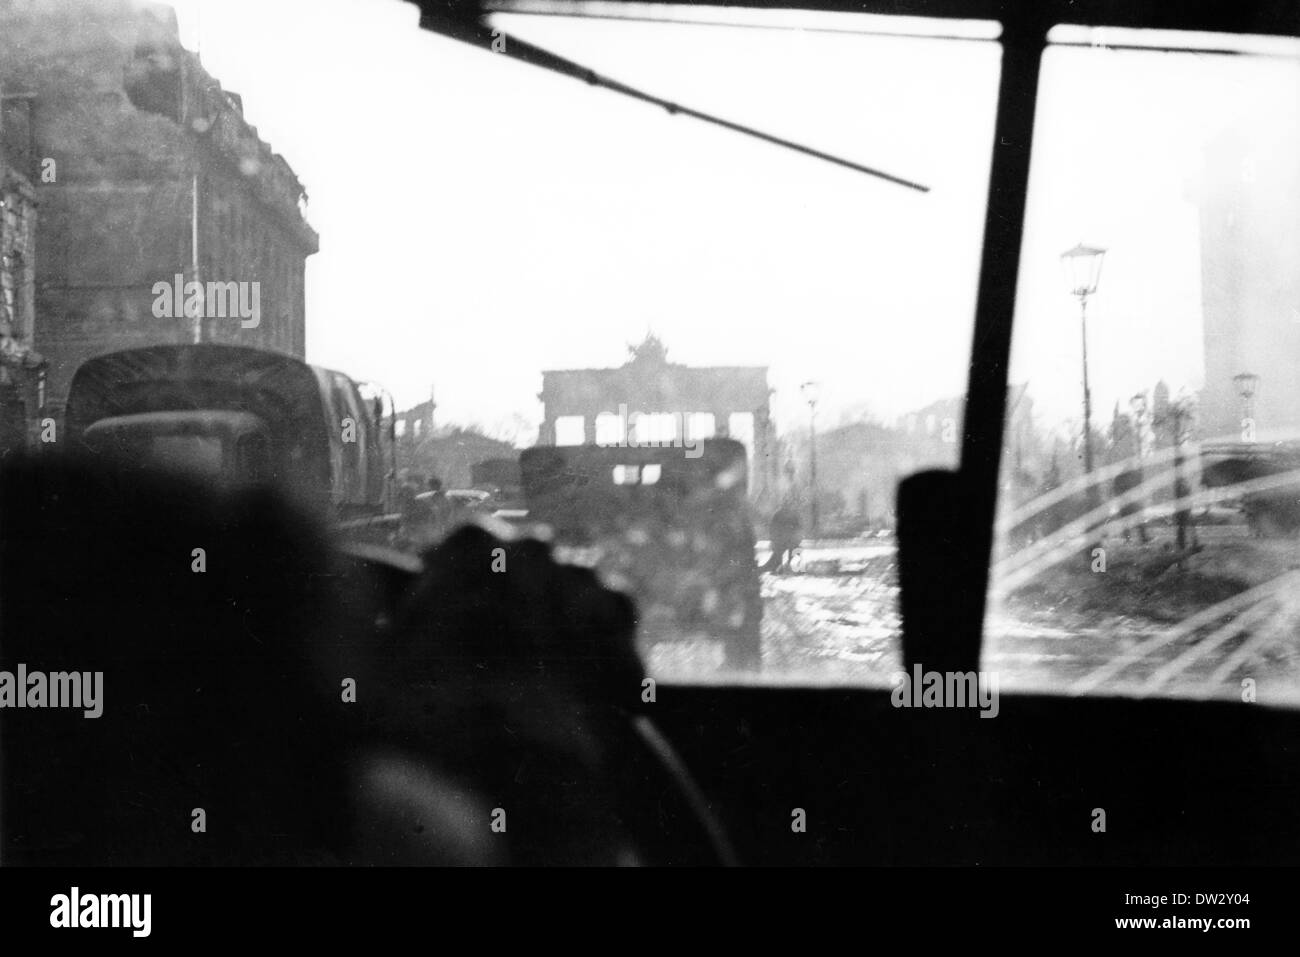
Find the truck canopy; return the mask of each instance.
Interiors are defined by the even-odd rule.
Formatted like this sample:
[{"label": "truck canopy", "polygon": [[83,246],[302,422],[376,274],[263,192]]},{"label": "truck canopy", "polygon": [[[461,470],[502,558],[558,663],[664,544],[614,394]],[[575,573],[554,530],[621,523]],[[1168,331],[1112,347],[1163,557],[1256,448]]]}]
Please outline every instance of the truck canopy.
[{"label": "truck canopy", "polygon": [[[94,450],[85,433],[93,424],[105,419],[170,412],[224,411],[250,414],[265,424],[271,438],[270,481],[311,505],[347,514],[357,509],[381,507],[383,494],[378,427],[352,381],[340,373],[315,368],[291,356],[246,347],[204,344],[155,346],[106,354],[84,362],[73,377],[66,409],[66,428],[72,448],[88,453]],[[352,435],[343,438],[350,421]]]}]

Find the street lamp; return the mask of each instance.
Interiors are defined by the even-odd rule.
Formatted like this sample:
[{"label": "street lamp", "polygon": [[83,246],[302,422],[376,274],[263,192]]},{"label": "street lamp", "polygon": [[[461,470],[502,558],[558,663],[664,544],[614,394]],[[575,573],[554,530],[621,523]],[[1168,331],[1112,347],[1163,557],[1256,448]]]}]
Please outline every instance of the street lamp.
[{"label": "street lamp", "polygon": [[[1143,450],[1143,434],[1147,409],[1147,397],[1145,393],[1137,393],[1129,399],[1133,417],[1133,430],[1136,454],[1131,487],[1136,488],[1141,486],[1144,480],[1142,460]],[[1139,521],[1137,528],[1140,543],[1144,545],[1149,544],[1149,537],[1144,522]],[[1140,518],[1144,517],[1144,503],[1140,500],[1135,504]]]},{"label": "street lamp", "polygon": [[1243,432],[1250,435],[1250,441],[1254,441],[1253,400],[1259,381],[1259,376],[1249,372],[1241,372],[1232,378],[1243,401]]},{"label": "street lamp", "polygon": [[[191,142],[190,227],[190,270],[193,282],[199,283],[202,290],[202,277],[200,269],[200,178],[201,166],[200,143],[206,149],[210,148],[219,115],[215,112],[207,116],[195,116],[189,120],[189,128],[192,132]],[[199,313],[192,317],[191,332],[193,344],[203,343],[206,300],[200,297]]]},{"label": "street lamp", "polygon": [[1086,306],[1088,297],[1096,292],[1106,249],[1086,246],[1081,243],[1060,255],[1066,277],[1070,294],[1078,298],[1080,305],[1083,381],[1083,441],[1085,473],[1091,473],[1093,468],[1092,448],[1090,431],[1091,403],[1088,375],[1086,321]]},{"label": "street lamp", "polygon": [[816,466],[816,439],[815,424],[816,406],[820,397],[820,384],[814,381],[803,382],[800,388],[802,396],[809,406],[810,412],[810,444],[809,448],[810,468],[810,538],[815,538],[818,533],[819,520],[817,475]]},{"label": "street lamp", "polygon": [[[1191,424],[1194,412],[1194,397],[1184,392],[1168,403],[1163,413],[1153,416],[1153,426],[1168,427],[1174,447],[1173,469],[1174,473],[1174,494],[1176,505],[1177,547],[1180,553],[1185,549],[1191,524],[1188,505],[1190,487],[1184,476],[1183,443],[1191,434]],[[1195,535],[1194,528],[1191,528],[1191,537],[1194,545]]]}]

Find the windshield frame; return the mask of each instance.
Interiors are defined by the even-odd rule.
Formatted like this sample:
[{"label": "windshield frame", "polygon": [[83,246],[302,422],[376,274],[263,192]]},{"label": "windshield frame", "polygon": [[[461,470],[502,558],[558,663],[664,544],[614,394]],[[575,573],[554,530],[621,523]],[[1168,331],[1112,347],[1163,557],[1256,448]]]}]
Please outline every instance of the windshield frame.
[{"label": "windshield frame", "polygon": [[[952,510],[947,538],[964,544],[946,558],[950,587],[970,598],[935,611],[942,621],[912,622],[903,617],[904,645],[913,629],[942,627],[954,648],[982,648],[991,571],[1011,347],[1029,183],[1029,174],[1041,65],[1052,28],[1065,25],[1170,31],[1173,35],[1197,33],[1300,37],[1300,5],[1274,0],[1245,5],[1225,0],[1198,0],[1176,5],[1149,0],[1115,3],[1102,0],[748,0],[710,0],[713,8],[849,13],[927,20],[991,21],[999,24],[1002,56],[995,109],[994,133],[959,466],[955,476],[962,493],[962,508]],[[581,80],[572,63],[527,44],[501,44],[487,17],[494,12],[642,18],[647,4],[631,0],[557,4],[537,0],[418,0],[420,27],[500,55],[504,54]],[[656,8],[698,17],[702,5],[674,0],[656,0]]]}]

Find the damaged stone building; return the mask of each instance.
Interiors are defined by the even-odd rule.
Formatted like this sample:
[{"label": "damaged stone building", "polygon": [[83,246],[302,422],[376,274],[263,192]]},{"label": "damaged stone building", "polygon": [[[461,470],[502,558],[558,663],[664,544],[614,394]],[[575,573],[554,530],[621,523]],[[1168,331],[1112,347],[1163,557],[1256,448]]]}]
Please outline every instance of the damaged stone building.
[{"label": "damaged stone building", "polygon": [[[291,168],[243,117],[242,101],[206,72],[197,56],[181,46],[175,13],[169,6],[128,0],[29,0],[0,3],[0,82],[3,86],[3,146],[11,165],[32,185],[41,220],[36,236],[34,302],[36,319],[30,345],[48,361],[45,400],[49,414],[59,417],[73,372],[87,358],[118,349],[175,342],[223,342],[305,355],[304,260],[318,249],[318,237],[304,216],[306,192]],[[256,290],[259,315],[256,324],[225,315],[209,301],[182,311],[158,308],[159,289],[196,282]]]},{"label": "damaged stone building", "polygon": [[[33,439],[44,397],[45,361],[34,348],[36,266],[35,253],[36,210],[35,191],[25,175],[8,161],[3,146],[3,129],[0,125],[0,455],[23,448]],[[0,85],[0,98],[5,94]]]}]

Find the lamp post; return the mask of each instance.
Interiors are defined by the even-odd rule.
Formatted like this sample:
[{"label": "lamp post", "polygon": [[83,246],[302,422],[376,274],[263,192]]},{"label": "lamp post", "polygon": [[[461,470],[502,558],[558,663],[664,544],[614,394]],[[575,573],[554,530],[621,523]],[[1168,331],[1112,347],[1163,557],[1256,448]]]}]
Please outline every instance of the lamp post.
[{"label": "lamp post", "polygon": [[1243,401],[1243,420],[1242,425],[1243,441],[1255,442],[1255,431],[1253,399],[1259,382],[1259,376],[1249,372],[1241,372],[1232,378]]},{"label": "lamp post", "polygon": [[[1086,319],[1087,298],[1096,292],[1102,264],[1106,249],[1086,246],[1081,243],[1060,255],[1066,277],[1070,294],[1078,298],[1080,306],[1083,385],[1083,445],[1085,474],[1091,474],[1093,465],[1090,422],[1091,418],[1091,400],[1088,373]],[[1095,502],[1095,490],[1090,487],[1090,495]]]},{"label": "lamp post", "polygon": [[[200,149],[210,149],[218,114],[214,113],[208,116],[195,116],[189,119],[188,126],[192,133],[191,141],[190,200],[190,254],[189,271],[193,282],[200,284],[201,291],[203,282],[200,265],[200,177],[202,162]],[[207,306],[206,300],[201,293],[199,313],[191,317],[191,336],[194,344],[202,344],[204,336],[204,316]]]},{"label": "lamp post", "polygon": [[810,409],[810,439],[809,452],[810,474],[810,538],[815,538],[818,533],[819,523],[815,420],[816,408],[820,395],[820,384],[809,380],[801,385],[801,392]]},{"label": "lamp post", "polygon": [[[1142,464],[1143,446],[1143,434],[1147,409],[1147,397],[1145,393],[1137,393],[1129,399],[1133,418],[1133,430],[1136,453],[1131,488],[1139,488],[1143,483],[1144,477]],[[1137,526],[1139,541],[1144,545],[1149,544],[1149,538],[1144,522],[1139,522]],[[1139,517],[1144,517],[1144,503],[1140,500],[1134,505]]]},{"label": "lamp post", "polygon": [[1183,443],[1191,434],[1191,427],[1194,411],[1194,399],[1191,395],[1181,394],[1169,402],[1164,412],[1153,417],[1153,426],[1168,427],[1174,448],[1173,470],[1174,474],[1174,495],[1176,506],[1175,516],[1177,533],[1177,548],[1180,553],[1187,547],[1189,539],[1195,546],[1195,532],[1191,525],[1190,510],[1187,503],[1190,495],[1190,485],[1184,474]]}]

